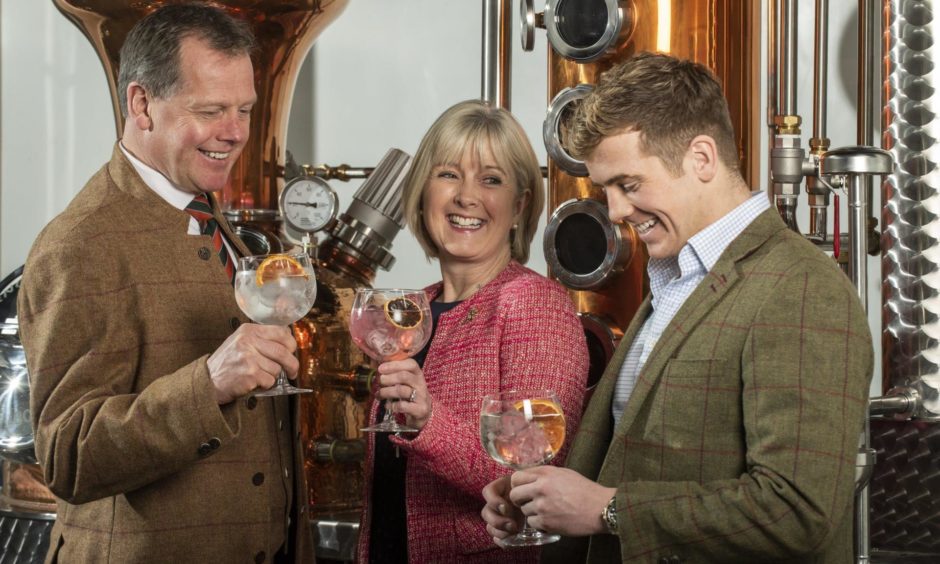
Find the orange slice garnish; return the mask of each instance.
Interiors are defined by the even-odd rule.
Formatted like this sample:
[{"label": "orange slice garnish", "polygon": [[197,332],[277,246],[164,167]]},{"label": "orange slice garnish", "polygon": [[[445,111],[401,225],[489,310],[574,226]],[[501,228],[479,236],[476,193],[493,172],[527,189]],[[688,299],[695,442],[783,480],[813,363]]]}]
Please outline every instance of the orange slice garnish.
[{"label": "orange slice garnish", "polygon": [[282,277],[297,277],[302,276],[307,279],[309,276],[300,263],[295,259],[290,256],[281,254],[274,254],[267,257],[261,262],[256,271],[256,284],[261,287],[266,283]]},{"label": "orange slice garnish", "polygon": [[[532,420],[537,423],[544,433],[550,445],[553,452],[556,453],[560,450],[564,442],[565,436],[565,420],[564,415],[560,407],[555,402],[543,399],[534,399],[530,401],[532,413]],[[524,400],[514,401],[514,407],[521,412],[525,412]]]},{"label": "orange slice garnish", "polygon": [[394,325],[399,328],[406,329],[413,329],[419,325],[423,319],[423,314],[417,303],[410,299],[405,297],[400,297],[388,301],[384,304],[384,308],[387,319]]}]

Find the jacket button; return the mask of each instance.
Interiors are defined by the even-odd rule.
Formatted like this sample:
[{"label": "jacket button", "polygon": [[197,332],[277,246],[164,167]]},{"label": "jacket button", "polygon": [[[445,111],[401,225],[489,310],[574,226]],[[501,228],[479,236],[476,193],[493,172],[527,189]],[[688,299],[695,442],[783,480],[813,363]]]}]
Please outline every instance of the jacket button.
[{"label": "jacket button", "polygon": [[204,261],[209,259],[211,255],[210,250],[206,247],[200,247],[197,252],[198,257]]},{"label": "jacket button", "polygon": [[259,551],[255,556],[254,560],[256,564],[261,564],[265,562],[266,556],[265,552],[263,551]]},{"label": "jacket button", "polygon": [[252,482],[255,486],[259,486],[263,484],[265,478],[263,473],[259,472],[255,474],[254,474],[252,478]]},{"label": "jacket button", "polygon": [[245,399],[245,405],[247,409],[251,410],[255,409],[256,406],[258,401],[256,397],[253,395]]},{"label": "jacket button", "polygon": [[232,317],[230,320],[230,326],[232,330],[236,329],[240,326],[241,322],[237,317]]}]

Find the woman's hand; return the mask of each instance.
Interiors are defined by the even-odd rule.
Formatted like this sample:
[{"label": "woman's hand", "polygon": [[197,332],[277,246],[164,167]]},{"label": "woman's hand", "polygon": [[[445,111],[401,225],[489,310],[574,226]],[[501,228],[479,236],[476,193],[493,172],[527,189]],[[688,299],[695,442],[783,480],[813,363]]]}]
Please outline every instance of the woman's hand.
[{"label": "woman's hand", "polygon": [[432,408],[432,401],[427,389],[422,370],[414,360],[409,358],[404,360],[387,362],[378,366],[378,382],[380,387],[377,393],[378,398],[386,399],[399,400],[398,402],[387,404],[389,409],[396,413],[403,413],[406,417],[406,424],[421,430],[430,417]]}]

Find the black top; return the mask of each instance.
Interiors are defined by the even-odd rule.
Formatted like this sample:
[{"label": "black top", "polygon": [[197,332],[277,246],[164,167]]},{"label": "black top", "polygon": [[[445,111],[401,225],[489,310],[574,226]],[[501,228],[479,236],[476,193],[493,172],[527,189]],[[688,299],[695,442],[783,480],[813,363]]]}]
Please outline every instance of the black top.
[{"label": "black top", "polygon": [[[375,439],[375,450],[371,499],[372,500],[369,559],[372,564],[406,564],[408,560],[405,490],[406,456],[404,452],[399,453],[395,446],[389,439],[389,433],[377,433]],[[430,302],[433,323],[431,337],[423,349],[413,357],[419,366],[423,368],[424,362],[437,328],[439,318],[441,314],[452,309],[462,302]],[[379,406],[378,421],[383,419],[385,406],[384,402]]]}]

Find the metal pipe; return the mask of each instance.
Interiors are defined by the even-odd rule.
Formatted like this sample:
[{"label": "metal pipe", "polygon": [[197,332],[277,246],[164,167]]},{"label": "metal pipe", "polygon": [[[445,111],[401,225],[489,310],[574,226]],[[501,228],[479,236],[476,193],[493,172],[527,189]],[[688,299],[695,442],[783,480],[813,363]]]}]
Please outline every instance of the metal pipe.
[{"label": "metal pipe", "polygon": [[778,106],[778,98],[777,81],[778,71],[777,62],[778,58],[777,33],[779,6],[779,0],[768,0],[767,27],[767,56],[768,60],[766,77],[767,83],[767,110],[766,123],[769,129],[771,139],[774,132],[774,118],[777,114]]},{"label": "metal pipe", "polygon": [[[768,146],[767,162],[770,163],[773,147],[773,141],[776,130],[774,119],[777,114],[778,105],[778,92],[777,88],[778,64],[777,28],[778,24],[779,4],[780,0],[768,0],[767,19],[766,25],[767,31],[767,57],[766,92],[767,112],[766,119]],[[768,165],[766,182],[768,198],[772,198],[774,188],[772,168]]]},{"label": "metal pipe", "polygon": [[[871,175],[851,174],[848,179],[848,198],[850,253],[849,278],[855,285],[864,310],[868,312],[867,291],[867,212],[865,202],[865,183],[871,183]],[[868,483],[874,462],[870,447],[870,421],[866,416],[863,430],[859,439],[860,450],[857,456],[857,491],[855,511],[856,563],[867,564],[870,559],[870,499]]]},{"label": "metal pipe", "polygon": [[511,102],[511,50],[510,46],[511,32],[511,0],[483,0],[482,63],[482,89],[481,98],[492,105],[510,110]]},{"label": "metal pipe", "polygon": [[819,139],[827,138],[827,74],[828,46],[827,36],[828,24],[828,0],[816,0],[815,43],[814,90],[813,137]]},{"label": "metal pipe", "polygon": [[780,36],[781,41],[780,48],[780,59],[779,63],[780,69],[779,83],[780,91],[780,102],[779,115],[797,115],[797,91],[796,87],[797,73],[797,51],[798,21],[797,0],[783,0],[782,10],[783,14]]},{"label": "metal pipe", "polygon": [[[858,58],[857,143],[862,146],[871,146],[873,142],[873,80],[874,58],[873,54],[874,32],[874,3],[870,0],[858,0]],[[863,305],[867,312],[867,219],[870,214],[864,203],[873,200],[873,177],[854,175],[851,180],[849,198],[851,206],[858,201],[859,207],[850,209],[850,233],[852,248],[850,276],[856,283]],[[858,492],[856,503],[856,561],[861,564],[870,562],[870,496],[868,481]],[[861,447],[860,458],[870,454],[870,423],[866,416],[863,434],[860,439]],[[851,196],[854,189],[857,197]],[[853,268],[856,274],[851,274]]]},{"label": "metal pipe", "polygon": [[857,144],[863,146],[873,146],[873,94],[874,56],[873,51],[875,19],[872,14],[874,3],[870,0],[858,0],[858,48],[857,121]]},{"label": "metal pipe", "polygon": [[889,396],[874,398],[870,399],[869,414],[872,416],[891,416],[908,415],[914,412],[918,403],[916,397],[911,394],[905,394],[903,395]]},{"label": "metal pipe", "polygon": [[304,175],[317,177],[326,180],[333,180],[348,181],[352,179],[365,179],[369,177],[375,169],[374,167],[352,167],[347,164],[342,164],[335,166],[327,164],[321,164],[314,166],[304,165],[301,167]]},{"label": "metal pipe", "polygon": [[868,175],[858,174],[850,174],[848,178],[849,192],[848,190],[849,231],[851,255],[849,278],[856,287],[859,298],[866,313],[868,309],[867,298],[867,231],[866,227],[867,211],[864,186],[866,177],[872,178]]}]

